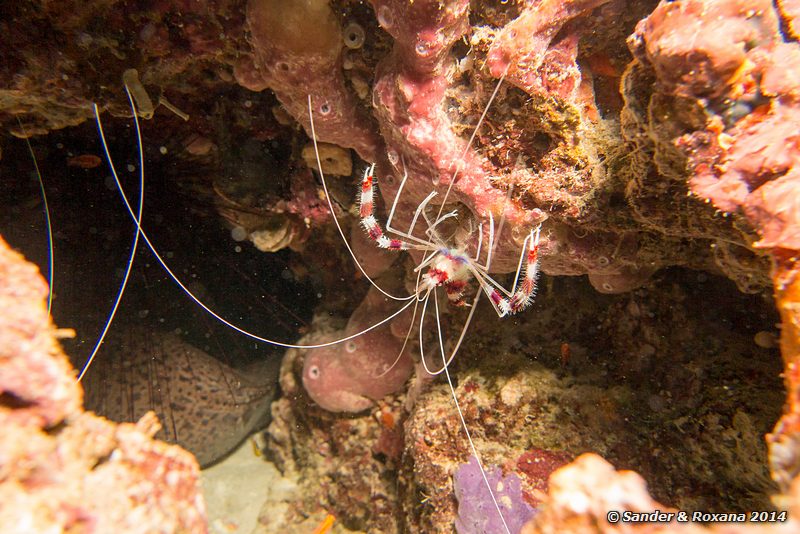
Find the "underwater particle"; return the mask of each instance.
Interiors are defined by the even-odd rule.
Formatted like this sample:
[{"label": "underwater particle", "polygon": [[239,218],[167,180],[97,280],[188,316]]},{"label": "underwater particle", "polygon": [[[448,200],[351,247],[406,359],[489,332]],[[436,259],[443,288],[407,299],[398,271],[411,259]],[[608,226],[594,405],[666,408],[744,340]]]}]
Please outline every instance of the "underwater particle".
[{"label": "underwater particle", "polygon": [[343,38],[346,46],[351,49],[358,49],[362,47],[365,41],[365,33],[362,26],[355,22],[351,22],[343,29]]},{"label": "underwater particle", "polygon": [[162,155],[166,155],[168,152],[168,150],[166,146],[161,146],[159,147],[159,151]]},{"label": "underwater particle", "polygon": [[67,165],[71,167],[79,167],[85,169],[90,169],[98,167],[102,164],[102,160],[98,156],[91,154],[85,154],[81,155],[72,157],[67,160]]},{"label": "underwater particle", "polygon": [[245,240],[248,236],[248,232],[244,228],[240,226],[235,226],[231,231],[231,238],[235,241],[240,242]]},{"label": "underwater particle", "polygon": [[133,173],[131,172],[135,172],[136,168],[133,164],[128,164],[126,167],[127,171]]},{"label": "underwater particle", "polygon": [[754,343],[759,347],[766,349],[772,349],[778,347],[779,343],[779,338],[775,333],[766,331],[758,331],[754,336]]},{"label": "underwater particle", "polygon": [[[349,150],[334,144],[326,143],[318,143],[319,156],[322,167],[322,172],[327,175],[349,176],[352,172],[352,158]],[[309,143],[303,149],[302,156],[309,168],[317,170],[318,166],[313,143]]]},{"label": "underwater particle", "polygon": [[152,119],[154,112],[154,107],[153,103],[144,87],[139,80],[137,69],[127,69],[122,76],[123,83],[129,90],[136,104],[137,112],[140,117],[144,119]]}]

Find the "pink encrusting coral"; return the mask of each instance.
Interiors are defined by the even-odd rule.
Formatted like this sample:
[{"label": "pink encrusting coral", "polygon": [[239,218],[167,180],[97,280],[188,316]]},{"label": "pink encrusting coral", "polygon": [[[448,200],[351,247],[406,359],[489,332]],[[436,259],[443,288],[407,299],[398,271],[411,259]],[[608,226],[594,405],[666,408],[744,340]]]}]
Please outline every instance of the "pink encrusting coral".
[{"label": "pink encrusting coral", "polygon": [[[622,32],[613,48],[600,40],[609,23],[623,20],[629,29],[645,8],[627,9],[624,2],[604,0],[545,1],[494,6],[475,5],[463,0],[401,2],[397,0],[373,0],[371,14],[364,8],[335,14],[323,1],[275,6],[269,0],[250,0],[247,14],[251,53],[238,62],[235,71],[238,83],[256,91],[271,88],[289,113],[310,135],[307,96],[312,95],[317,138],[357,150],[366,163],[376,162],[378,187],[387,206],[397,202],[393,227],[406,231],[419,204],[434,189],[438,194],[429,205],[434,210],[446,199],[446,211],[456,209],[466,243],[454,243],[474,250],[480,223],[486,238],[490,216],[504,224],[496,240],[491,272],[508,272],[515,269],[522,242],[530,230],[547,219],[541,237],[542,271],[548,274],[592,275],[593,284],[604,292],[624,292],[643,284],[662,266],[687,263],[696,268],[714,268],[720,261],[701,246],[691,255],[674,243],[686,229],[677,221],[657,220],[641,207],[650,204],[650,195],[685,194],[685,180],[681,192],[626,186],[625,180],[636,182],[649,172],[635,151],[646,149],[635,135],[625,140],[637,146],[630,155],[620,141],[614,114],[623,103],[618,90],[627,57]],[[348,20],[366,23],[365,46],[354,51],[340,29]],[[612,222],[601,213],[628,199],[634,211],[621,210]],[[479,119],[496,87],[499,91],[478,131]],[[659,236],[641,235],[641,222]],[[696,233],[704,237],[711,233],[695,222]],[[368,26],[370,15],[385,34]],[[397,196],[402,176],[408,177],[401,195]],[[422,218],[414,233],[424,238]]]},{"label": "pink encrusting coral", "polygon": [[180,448],[151,438],[161,427],[154,414],[150,411],[135,424],[116,424],[82,410],[83,391],[55,336],[58,331],[54,328],[45,305],[47,286],[35,267],[14,251],[0,237],[0,304],[4,310],[0,320],[0,482],[0,523],[5,531],[28,532],[112,532],[129,533],[160,532],[207,532],[205,506],[200,492],[198,464],[192,455]]},{"label": "pink encrusting coral", "polygon": [[249,0],[247,7],[247,19],[253,51],[252,57],[243,58],[236,66],[235,73],[238,83],[252,90],[260,91],[270,87],[290,114],[310,131],[308,101],[309,94],[313,102],[313,111],[317,135],[320,140],[353,148],[367,161],[376,161],[381,143],[368,117],[358,105],[355,95],[346,87],[342,71],[342,31],[326,0],[303,2],[284,2],[280,0]]},{"label": "pink encrusting coral", "polygon": [[688,155],[693,175],[689,181],[693,192],[726,212],[742,211],[762,236],[754,247],[800,249],[800,88],[800,45],[783,41],[779,27],[779,18],[770,1],[741,2],[709,2],[688,1],[663,4],[638,25],[632,40],[634,52],[652,65],[657,75],[659,92],[681,95],[684,99],[708,102],[705,125],[678,138],[677,143]]},{"label": "pink encrusting coral", "polygon": [[[403,389],[414,368],[408,347],[404,347],[403,337],[394,337],[390,324],[385,324],[348,341],[309,352],[305,359],[302,376],[304,386],[310,397],[324,409],[335,412],[359,412],[371,407],[375,401]],[[376,320],[391,315],[392,305],[399,307],[397,303],[388,302],[379,292],[373,289],[351,316],[344,330],[331,333],[318,341],[324,343],[354,335],[375,324]]]},{"label": "pink encrusting coral", "polygon": [[[554,92],[565,98],[573,97],[581,80],[581,74],[577,62],[577,34],[571,33],[554,43],[552,42],[566,22],[609,1],[610,0],[574,0],[566,2],[557,0],[545,0],[526,10],[515,20],[504,27],[497,35],[490,48],[486,63],[494,77],[501,77],[505,71],[509,81],[529,93],[549,93]],[[556,71],[546,68],[546,65],[555,63],[562,67]],[[547,58],[549,51],[552,57]]]},{"label": "pink encrusting coral", "polygon": [[[453,176],[458,173],[449,201],[462,201],[479,221],[487,219],[490,213],[498,220],[504,215],[510,226],[532,227],[543,220],[545,215],[537,210],[525,211],[517,204],[506,202],[506,194],[491,184],[493,174],[488,162],[473,149],[467,150],[467,141],[456,134],[445,103],[452,76],[450,50],[468,29],[469,2],[462,0],[417,2],[410,6],[403,2],[375,0],[372,4],[381,26],[395,38],[392,53],[382,61],[378,68],[373,93],[376,114],[389,150],[389,160],[397,177],[408,172],[409,179],[398,205],[399,216],[397,226],[403,229],[417,206],[435,187],[443,196]],[[501,237],[494,267],[507,271],[512,262],[504,262],[518,253],[520,243],[511,243],[510,232]],[[394,199],[400,182],[384,180],[381,185],[385,200]]]}]

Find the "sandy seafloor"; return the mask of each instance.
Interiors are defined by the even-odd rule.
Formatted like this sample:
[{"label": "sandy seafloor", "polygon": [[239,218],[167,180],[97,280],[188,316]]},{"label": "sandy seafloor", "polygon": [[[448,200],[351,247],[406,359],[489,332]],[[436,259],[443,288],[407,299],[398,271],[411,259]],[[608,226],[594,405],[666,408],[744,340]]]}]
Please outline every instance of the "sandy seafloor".
[{"label": "sandy seafloor", "polygon": [[222,461],[211,467],[202,471],[201,482],[208,512],[210,530],[213,534],[250,533],[255,530],[263,504],[267,510],[272,506],[279,507],[281,503],[298,489],[294,482],[282,476],[275,466],[256,453],[252,437],[244,441],[237,450]]},{"label": "sandy seafloor", "polygon": [[[258,453],[257,441],[259,436],[255,434],[243,442],[235,451],[220,462],[202,471],[201,476],[202,491],[206,502],[209,524],[209,533],[214,534],[267,534],[284,530],[275,530],[278,525],[284,525],[290,501],[297,499],[300,488],[296,481],[283,476],[273,464]],[[326,517],[318,513],[291,527],[297,532],[313,532]],[[358,533],[335,523],[329,532],[333,534]]]}]

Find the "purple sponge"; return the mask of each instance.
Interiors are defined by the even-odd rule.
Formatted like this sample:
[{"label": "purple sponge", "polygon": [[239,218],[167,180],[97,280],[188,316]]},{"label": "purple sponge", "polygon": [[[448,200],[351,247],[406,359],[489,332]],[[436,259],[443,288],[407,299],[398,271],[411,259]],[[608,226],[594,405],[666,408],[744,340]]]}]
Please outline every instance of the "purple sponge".
[{"label": "purple sponge", "polygon": [[[469,462],[461,465],[454,474],[454,484],[455,494],[458,501],[458,513],[455,524],[457,534],[502,534],[506,532],[482,476],[477,459],[473,455]],[[512,534],[517,534],[525,523],[534,515],[536,510],[523,500],[520,478],[513,473],[503,476],[500,468],[486,469],[486,475],[507,525]]]}]

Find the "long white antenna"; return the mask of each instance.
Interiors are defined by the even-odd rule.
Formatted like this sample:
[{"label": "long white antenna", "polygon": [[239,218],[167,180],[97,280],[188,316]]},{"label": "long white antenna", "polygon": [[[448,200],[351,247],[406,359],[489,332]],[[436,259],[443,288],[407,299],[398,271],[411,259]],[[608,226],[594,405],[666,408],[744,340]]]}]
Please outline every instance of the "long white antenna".
[{"label": "long white antenna", "polygon": [[47,313],[51,314],[53,295],[53,287],[55,275],[54,270],[54,249],[51,216],[46,191],[44,184],[42,175],[39,168],[37,159],[34,152],[25,128],[18,115],[17,120],[25,139],[29,151],[32,158],[37,177],[44,206],[44,212],[47,229],[48,259],[48,274],[47,272],[48,288]]},{"label": "long white antenna", "polygon": [[483,111],[469,140],[463,151],[458,164],[449,183],[445,194],[443,198],[437,215],[437,219],[440,217],[455,181],[458,174],[461,170],[464,160],[477,134],[477,133],[485,118],[491,105],[495,99],[510,67],[509,63],[504,71],[495,87],[493,92]]},{"label": "long white antenna", "polygon": [[[218,321],[232,329],[255,340],[276,346],[287,348],[308,349],[328,347],[356,338],[390,321],[402,313],[415,302],[414,296],[399,309],[390,315],[373,325],[349,336],[327,343],[304,345],[280,342],[263,337],[250,332],[232,323],[220,315],[205,304],[184,284],[167,264],[152,242],[136,217],[122,185],[118,180],[116,185],[129,215],[136,224],[141,237],[158,262],[174,282],[199,306]],[[98,112],[96,118],[98,122],[102,143],[107,147],[106,141]],[[109,160],[109,165],[113,168],[113,161]],[[141,154],[142,148],[140,143],[139,149]]]},{"label": "long white antenna", "polygon": [[453,399],[464,431],[467,437],[471,450],[477,461],[484,481],[507,534],[511,534],[510,530],[507,524],[496,498],[493,490],[485,472],[481,458],[474,444],[469,431],[454,388],[448,367],[448,360],[445,359],[445,352],[443,346],[441,326],[439,317],[438,298],[434,289],[434,299],[438,337],[440,352],[443,363],[443,367]]},{"label": "long white antenna", "polygon": [[[112,324],[128,282],[134,261],[141,231],[141,219],[143,211],[144,195],[144,159],[142,147],[142,137],[136,107],[134,101],[127,85],[124,86],[133,112],[139,150],[140,185],[139,190],[139,203],[137,213],[135,218],[136,230],[123,280],[120,286],[111,311],[107,319],[101,334],[97,340],[89,357],[81,369],[77,379],[81,381],[95,358]],[[120,180],[112,163],[109,149],[106,143],[99,117],[98,106],[94,104],[94,111],[103,142],[104,149],[111,168],[112,174],[118,187],[121,188]]]},{"label": "long white antenna", "polygon": [[389,293],[382,288],[367,274],[354,253],[344,233],[334,209],[324,176],[321,163],[316,136],[312,110],[312,100],[311,95],[308,95],[308,105],[311,133],[319,173],[328,205],[332,216],[338,231],[347,249],[358,268],[371,285],[384,295],[392,300],[403,301],[414,299],[417,296],[413,294],[405,297],[398,297]]}]

